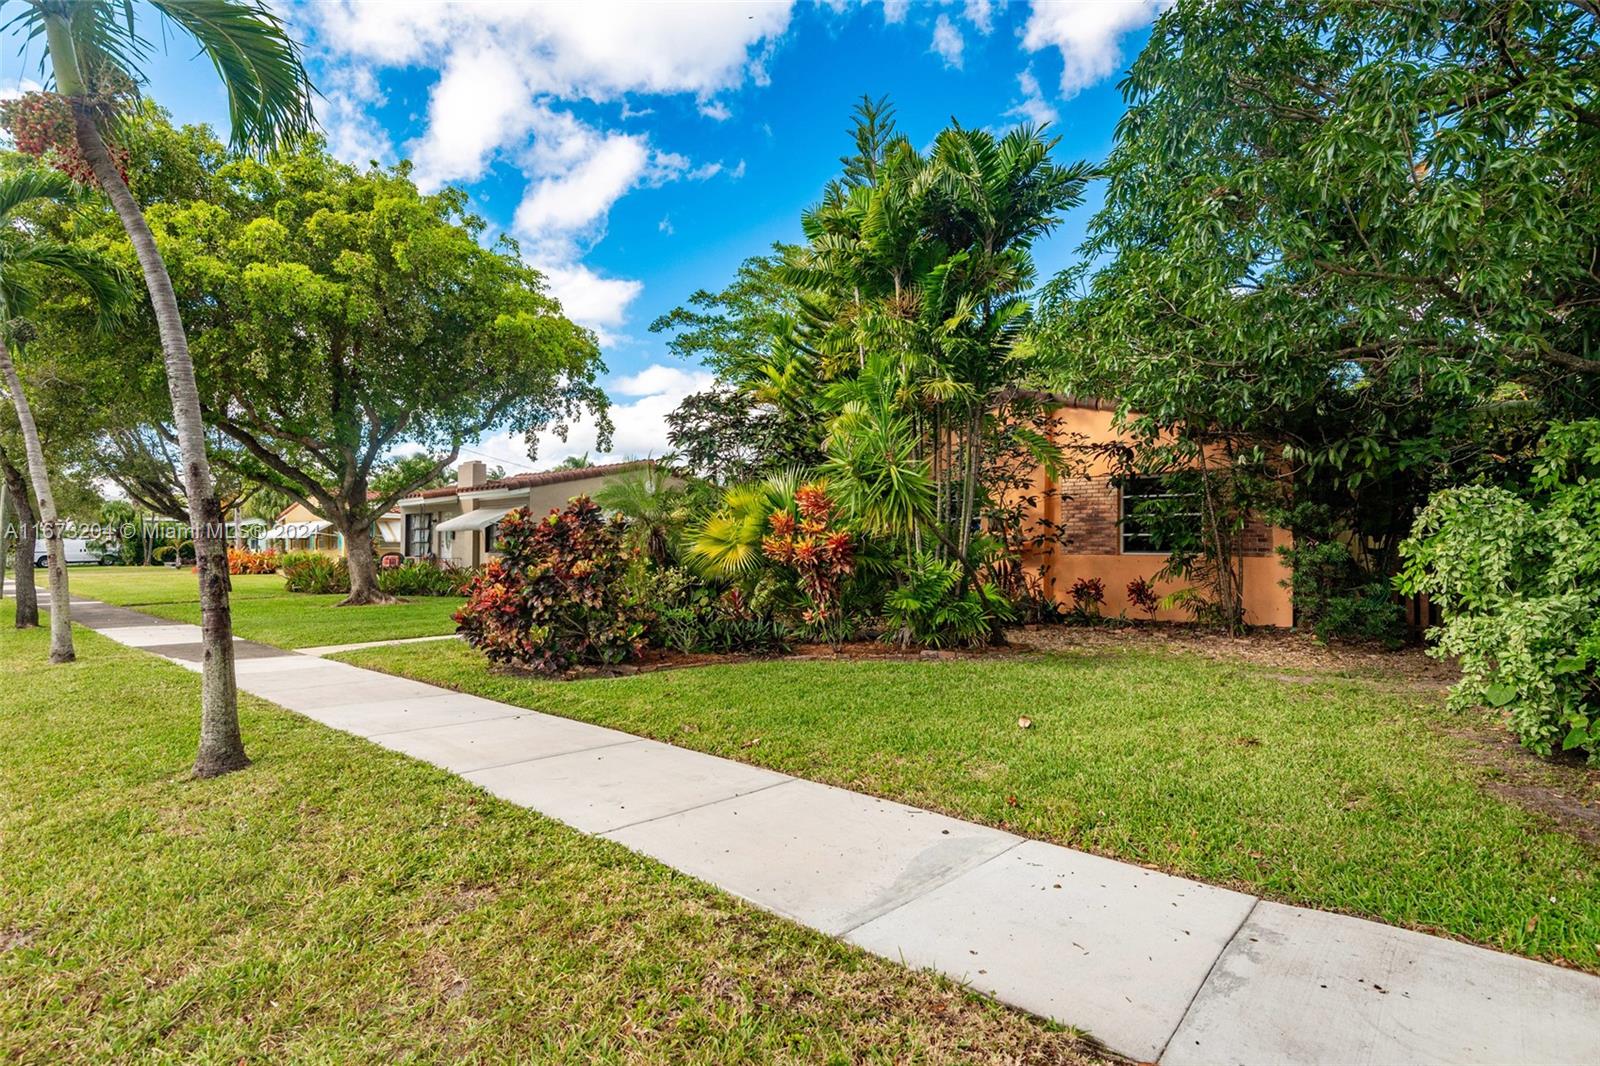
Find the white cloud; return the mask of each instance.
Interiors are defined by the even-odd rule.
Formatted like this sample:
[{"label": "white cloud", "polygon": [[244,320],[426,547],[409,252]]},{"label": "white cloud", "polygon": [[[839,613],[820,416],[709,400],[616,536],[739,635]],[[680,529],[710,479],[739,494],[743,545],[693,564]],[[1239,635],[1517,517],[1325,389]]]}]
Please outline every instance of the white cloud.
[{"label": "white cloud", "polygon": [[488,45],[470,51],[463,49],[451,52],[429,99],[426,130],[411,146],[418,185],[429,191],[451,181],[474,181],[482,177],[492,154],[502,146],[526,137],[535,112],[522,66],[498,46]]},{"label": "white cloud", "polygon": [[1060,90],[1063,97],[1070,97],[1085,88],[1117,72],[1122,64],[1120,41],[1123,35],[1152,21],[1158,13],[1170,4],[1168,0],[1035,0],[1023,34],[1023,47],[1030,53],[1053,47],[1059,51],[1063,62]]},{"label": "white cloud", "polygon": [[612,100],[626,93],[693,93],[702,98],[739,85],[764,57],[763,44],[784,35],[790,19],[789,2],[702,3],[589,0],[581,4],[439,3],[426,0],[388,0],[383,4],[354,0],[328,0],[302,8],[302,19],[314,30],[319,48],[386,66],[443,66],[448,55],[477,52],[490,41],[517,58],[531,92],[567,99]]},{"label": "white cloud", "polygon": [[746,172],[746,161],[741,158],[737,164],[728,174],[729,180],[737,181],[743,178]]},{"label": "white cloud", "polygon": [[886,24],[898,24],[904,22],[908,13],[910,5],[910,0],[883,0],[882,7],[883,19]]},{"label": "white cloud", "polygon": [[640,182],[650,161],[650,152],[643,137],[608,133],[587,138],[577,154],[566,167],[545,169],[543,176],[529,186],[515,216],[514,231],[535,241],[566,240],[586,233],[603,221],[613,203]]},{"label": "white cloud", "polygon": [[720,123],[732,117],[732,111],[723,103],[717,100],[712,100],[700,104],[698,109],[700,114]]},{"label": "white cloud", "polygon": [[658,231],[669,236],[675,234],[675,229],[670,219],[670,216],[663,216],[658,223]]},{"label": "white cloud", "polygon": [[40,91],[43,87],[39,82],[27,77],[22,77],[13,85],[0,87],[0,101],[12,100],[28,93]]},{"label": "white cloud", "polygon": [[370,161],[388,163],[394,160],[394,148],[389,136],[373,112],[387,102],[374,70],[366,63],[333,68],[322,81],[322,97],[326,104],[321,116],[327,134],[330,151],[339,158],[362,167]]},{"label": "white cloud", "polygon": [[672,394],[681,397],[710,386],[715,375],[703,370],[688,370],[678,367],[661,364],[653,364],[642,371],[617,379],[612,383],[610,391],[623,396],[640,397],[662,394]]},{"label": "white cloud", "polygon": [[790,2],[691,3],[587,0],[584,4],[492,4],[465,2],[326,0],[293,8],[290,16],[322,67],[324,84],[332,88],[323,114],[337,153],[347,158],[392,158],[393,151],[370,111],[382,99],[376,75],[383,70],[416,67],[440,72],[428,95],[425,127],[405,148],[415,161],[415,178],[424,189],[479,180],[497,163],[518,166],[528,182],[512,226],[529,262],[543,271],[570,316],[606,339],[626,322],[626,309],[642,288],[640,281],[602,275],[580,262],[590,246],[604,235],[609,208],[630,191],[675,180],[704,180],[722,171],[722,163],[695,165],[688,157],[659,149],[643,134],[625,134],[588,125],[559,107],[561,101],[621,102],[622,120],[648,115],[650,107],[634,107],[628,95],[692,94],[709,116],[720,120],[732,112],[715,94],[767,80],[766,65],[789,25]]},{"label": "white cloud", "polygon": [[992,6],[989,0],[966,0],[964,8],[964,16],[980,34],[987,35],[991,33],[993,28],[992,15]]},{"label": "white cloud", "polygon": [[[633,457],[660,456],[669,450],[666,418],[688,394],[711,387],[715,377],[709,372],[654,364],[639,373],[608,383],[608,393],[626,402],[614,402],[610,412],[615,429],[611,451],[597,452],[597,435],[593,423],[581,422],[572,426],[567,441],[561,441],[552,430],[538,435],[538,468],[551,468],[567,457],[586,454],[596,463]],[[527,470],[529,462],[523,437],[503,434],[482,440],[474,450],[504,463],[513,471]]]},{"label": "white cloud", "polygon": [[964,38],[961,32],[945,14],[940,14],[936,21],[930,51],[937,53],[943,60],[947,68],[961,68],[963,64]]},{"label": "white cloud", "polygon": [[1024,98],[1005,113],[1010,116],[1016,116],[1036,125],[1056,122],[1059,117],[1057,110],[1044,98],[1040,84],[1031,67],[1018,74],[1019,87]]},{"label": "white cloud", "polygon": [[642,290],[643,284],[639,280],[603,276],[581,262],[554,260],[541,261],[538,257],[529,256],[530,263],[545,275],[551,292],[561,303],[563,312],[574,321],[594,331],[602,344],[615,343],[615,333],[626,321],[628,307]]}]

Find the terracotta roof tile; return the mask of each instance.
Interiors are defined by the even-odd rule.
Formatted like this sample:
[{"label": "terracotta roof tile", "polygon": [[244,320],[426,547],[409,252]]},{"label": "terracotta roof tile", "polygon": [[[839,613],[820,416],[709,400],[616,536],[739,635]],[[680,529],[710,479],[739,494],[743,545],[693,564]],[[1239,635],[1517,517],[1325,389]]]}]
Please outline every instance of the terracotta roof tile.
[{"label": "terracotta roof tile", "polygon": [[586,467],[565,467],[544,471],[520,474],[487,482],[482,485],[465,489],[457,484],[411,493],[406,499],[452,498],[464,490],[469,492],[529,488],[607,476],[629,470],[653,466],[653,460],[634,460]]}]

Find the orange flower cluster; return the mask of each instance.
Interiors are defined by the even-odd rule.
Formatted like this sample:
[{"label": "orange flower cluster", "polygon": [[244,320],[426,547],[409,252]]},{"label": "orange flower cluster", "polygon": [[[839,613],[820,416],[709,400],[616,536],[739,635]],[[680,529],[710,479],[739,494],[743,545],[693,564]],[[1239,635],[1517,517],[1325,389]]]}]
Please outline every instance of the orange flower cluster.
[{"label": "orange flower cluster", "polygon": [[801,589],[811,603],[802,616],[809,625],[825,623],[838,615],[843,582],[854,570],[855,545],[850,532],[832,525],[836,506],[822,483],[810,483],[799,488],[794,495],[799,518],[786,511],[775,512],[769,519],[771,531],[762,541],[763,552],[771,561],[794,568]]}]

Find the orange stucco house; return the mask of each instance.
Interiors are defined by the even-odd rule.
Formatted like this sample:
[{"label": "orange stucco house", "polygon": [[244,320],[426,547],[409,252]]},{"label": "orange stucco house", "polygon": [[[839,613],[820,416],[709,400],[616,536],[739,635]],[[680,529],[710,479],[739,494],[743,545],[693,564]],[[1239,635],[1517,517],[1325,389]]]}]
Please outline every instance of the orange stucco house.
[{"label": "orange stucco house", "polygon": [[[1062,528],[1065,543],[1052,543],[1025,553],[1022,563],[1030,573],[1040,573],[1057,600],[1070,605],[1070,587],[1080,578],[1097,578],[1104,583],[1107,615],[1126,610],[1130,617],[1142,617],[1127,600],[1126,586],[1139,577],[1153,582],[1167,555],[1142,539],[1136,524],[1128,520],[1140,491],[1159,491],[1157,486],[1117,478],[1111,461],[1095,446],[1130,440],[1112,426],[1115,404],[1100,400],[1054,397],[1055,443],[1085,461],[1074,465],[1071,477],[1054,478],[1036,469],[1029,496],[1037,499],[1037,516]],[[1294,622],[1291,595],[1286,583],[1291,571],[1275,549],[1292,544],[1289,531],[1255,519],[1245,529],[1242,565],[1242,589],[1246,623],[1253,625],[1288,627]],[[1182,609],[1162,608],[1155,618],[1180,622],[1189,618]],[[1180,586],[1171,582],[1155,584],[1163,597]]]}]

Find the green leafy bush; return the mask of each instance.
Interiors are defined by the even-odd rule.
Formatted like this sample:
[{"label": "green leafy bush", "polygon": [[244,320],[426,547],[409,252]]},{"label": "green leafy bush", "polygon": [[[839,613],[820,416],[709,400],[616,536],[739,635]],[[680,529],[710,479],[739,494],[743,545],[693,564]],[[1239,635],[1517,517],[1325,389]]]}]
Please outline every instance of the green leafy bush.
[{"label": "green leafy bush", "polygon": [[378,587],[383,593],[394,596],[450,596],[460,594],[467,579],[460,568],[419,559],[406,559],[396,566],[379,569],[377,577]]},{"label": "green leafy bush", "polygon": [[1463,677],[1450,695],[1453,706],[1464,707],[1485,703],[1506,710],[1510,727],[1525,746],[1545,755],[1557,748],[1584,752],[1592,763],[1600,760],[1600,470],[1600,419],[1553,427],[1543,442],[1531,486],[1522,494],[1487,485],[1456,488],[1437,493],[1419,517],[1401,552],[1407,561],[1400,580],[1406,590],[1428,594],[1443,613],[1443,624],[1431,631],[1438,655],[1459,657]]},{"label": "green leafy bush", "polygon": [[1361,568],[1343,541],[1302,539],[1292,547],[1278,549],[1292,570],[1290,585],[1298,626],[1325,640],[1337,638],[1378,641],[1393,645],[1402,641],[1405,617],[1389,583]]},{"label": "green leafy bush", "polygon": [[649,643],[686,654],[773,651],[787,648],[789,635],[786,627],[772,613],[757,611],[743,591],[736,587],[724,590],[700,580],[689,571],[674,567],[645,569],[635,595],[650,614]]},{"label": "green leafy bush", "polygon": [[182,540],[177,546],[177,556],[181,563],[194,564],[196,557],[196,553],[194,544],[192,540]]},{"label": "green leafy bush", "polygon": [[163,565],[172,563],[177,556],[177,548],[173,545],[168,544],[158,546],[153,549],[151,557],[154,562]]},{"label": "green leafy bush", "polygon": [[518,664],[553,676],[579,665],[617,664],[639,653],[645,642],[647,616],[627,595],[626,577],[635,556],[622,545],[626,526],[620,517],[607,522],[591,499],[579,496],[564,509],[538,518],[524,508],[510,513],[499,523],[502,557],[489,563],[470,583],[467,602],[455,616],[464,639],[494,662]]},{"label": "green leafy bush", "polygon": [[286,552],[280,561],[279,568],[285,579],[285,587],[289,592],[317,594],[349,593],[350,581],[347,563],[343,558],[312,551]]},{"label": "green leafy bush", "polygon": [[935,648],[956,645],[978,646],[986,642],[998,623],[1011,622],[1016,616],[1005,596],[992,586],[979,584],[969,586],[964,594],[960,591],[961,567],[953,561],[942,561],[925,551],[917,555],[904,571],[901,584],[888,593],[885,602],[885,616],[890,625],[888,636],[905,646],[916,644]]}]

